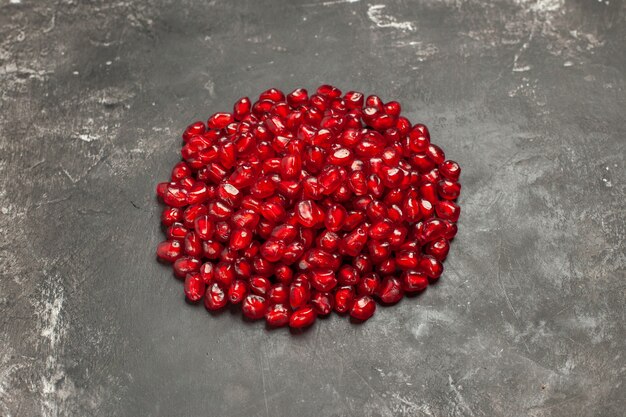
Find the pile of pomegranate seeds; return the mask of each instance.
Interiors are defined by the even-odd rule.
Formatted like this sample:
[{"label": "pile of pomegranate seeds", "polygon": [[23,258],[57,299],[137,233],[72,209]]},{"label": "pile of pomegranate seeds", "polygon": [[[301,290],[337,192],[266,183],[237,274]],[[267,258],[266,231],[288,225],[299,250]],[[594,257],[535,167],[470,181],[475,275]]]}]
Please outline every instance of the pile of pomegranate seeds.
[{"label": "pile of pomegranate seeds", "polygon": [[232,113],[215,113],[206,122],[195,122],[183,132],[182,159],[172,170],[171,181],[158,184],[156,193],[166,205],[161,217],[168,239],[158,245],[157,254],[161,260],[173,263],[174,274],[184,281],[185,296],[194,303],[202,300],[208,310],[219,310],[230,304],[240,304],[244,316],[250,319],[265,319],[270,326],[306,327],[334,311],[364,322],[374,314],[377,301],[385,305],[396,303],[406,294],[420,293],[441,276],[450,241],[457,231],[460,166],[446,158],[442,149],[431,143],[428,129],[401,116],[401,105],[394,101],[383,103],[380,98],[351,91],[344,95],[335,87],[322,84],[312,96],[303,88],[286,95],[274,87],[262,93],[256,103],[245,97],[236,102]]}]

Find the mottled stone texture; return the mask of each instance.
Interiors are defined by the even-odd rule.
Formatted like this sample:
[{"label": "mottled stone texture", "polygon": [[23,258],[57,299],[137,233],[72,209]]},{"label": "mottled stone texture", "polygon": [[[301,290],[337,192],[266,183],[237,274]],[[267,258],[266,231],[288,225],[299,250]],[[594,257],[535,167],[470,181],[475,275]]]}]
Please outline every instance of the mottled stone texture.
[{"label": "mottled stone texture", "polygon": [[[401,1],[332,0],[323,2],[154,0],[143,2],[1,0],[0,15],[0,415],[7,416],[428,416],[623,416],[626,405],[625,257],[626,9],[621,0]],[[266,330],[261,323],[246,323],[230,312],[212,317],[201,307],[185,304],[181,284],[154,257],[155,246],[162,238],[154,189],[178,159],[180,131],[190,122],[227,109],[240,95],[255,95],[269,86],[313,88],[323,81],[400,101],[411,120],[427,123],[435,141],[464,167],[461,227],[440,283],[417,298],[403,300],[396,308],[381,308],[373,319],[360,327],[334,315],[303,334]]]}]

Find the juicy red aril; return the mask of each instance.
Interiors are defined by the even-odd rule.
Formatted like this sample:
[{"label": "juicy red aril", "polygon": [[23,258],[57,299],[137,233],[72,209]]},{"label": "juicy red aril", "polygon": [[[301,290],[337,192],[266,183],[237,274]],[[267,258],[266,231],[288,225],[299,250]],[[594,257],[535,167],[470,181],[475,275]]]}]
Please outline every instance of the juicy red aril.
[{"label": "juicy red aril", "polygon": [[313,307],[305,306],[293,312],[289,320],[289,326],[293,328],[303,328],[312,325],[316,318],[316,313]]},{"label": "juicy red aril", "polygon": [[365,273],[361,278],[357,286],[357,293],[360,295],[367,295],[371,296],[376,293],[379,287],[380,283],[380,279],[376,273]]},{"label": "juicy red aril", "polygon": [[270,303],[275,304],[286,304],[289,299],[289,290],[286,284],[279,283],[273,285],[267,292],[268,300],[269,298]]},{"label": "juicy red aril", "polygon": [[345,286],[339,288],[335,293],[335,311],[341,314],[346,313],[351,310],[354,300],[355,296],[355,292],[352,286]]},{"label": "juicy red aril", "polygon": [[441,275],[443,271],[443,266],[440,261],[430,255],[426,255],[420,260],[419,267],[428,277],[434,280],[438,279]]},{"label": "juicy red aril", "polygon": [[450,246],[448,242],[444,237],[439,239],[428,243],[424,249],[424,252],[429,255],[430,255],[440,262],[446,258],[449,251]]},{"label": "juicy red aril", "polygon": [[443,150],[432,142],[427,126],[403,118],[401,105],[394,101],[384,102],[377,96],[351,91],[345,94],[332,85],[322,85],[311,95],[303,88],[286,94],[274,87],[262,92],[256,101],[244,96],[235,103],[231,112],[218,112],[209,117],[207,123],[196,122],[186,127],[182,135],[182,160],[172,168],[169,181],[157,184],[156,194],[166,205],[160,217],[168,239],[157,246],[157,258],[172,264],[175,275],[184,280],[184,295],[191,301],[203,300],[208,310],[220,310],[228,304],[240,304],[245,317],[266,320],[268,326],[303,328],[333,311],[364,321],[374,314],[377,302],[395,304],[406,294],[420,292],[442,275],[444,262],[457,231],[461,169],[458,163],[447,159]]},{"label": "juicy red aril", "polygon": [[403,293],[402,286],[400,279],[395,277],[386,277],[382,282],[378,290],[378,296],[383,303],[390,304],[397,303],[403,297]]},{"label": "juicy red aril", "polygon": [[184,286],[184,291],[186,296],[190,301],[194,302],[199,301],[203,297],[205,293],[206,285],[199,273],[191,273],[186,276]]},{"label": "juicy red aril", "polygon": [[257,295],[248,295],[244,300],[242,305],[242,309],[243,315],[250,319],[255,320],[263,318],[266,312],[267,308],[267,302],[264,297]]},{"label": "juicy red aril", "polygon": [[324,316],[330,314],[333,308],[333,299],[330,293],[326,292],[317,292],[312,295],[311,303],[315,310],[318,315],[322,315]]},{"label": "juicy red aril", "polygon": [[177,240],[169,240],[160,243],[157,248],[157,256],[161,259],[167,262],[175,262],[181,255],[182,257],[183,249],[181,242]]},{"label": "juicy red aril", "polygon": [[228,289],[228,299],[230,303],[234,304],[238,304],[242,302],[247,294],[248,290],[248,285],[245,281],[241,280],[237,280],[232,283]]},{"label": "juicy red aril", "polygon": [[224,307],[229,303],[226,297],[226,294],[222,288],[219,283],[212,283],[207,289],[205,293],[204,300],[204,304],[207,309],[213,311],[218,310]]},{"label": "juicy red aril", "polygon": [[428,285],[428,278],[425,274],[415,271],[404,271],[401,276],[402,283],[402,287],[405,292],[412,293],[418,292],[422,291],[426,289]]},{"label": "juicy red aril", "polygon": [[359,320],[364,321],[370,318],[374,313],[376,308],[376,304],[372,298],[368,296],[360,296],[354,301],[350,310],[350,315],[354,318]]},{"label": "juicy red aril", "polygon": [[187,274],[194,272],[198,272],[200,268],[201,264],[199,260],[195,258],[189,257],[181,257],[176,260],[173,265],[174,273],[177,277],[181,278],[185,278]]},{"label": "juicy red aril", "polygon": [[273,327],[279,327],[287,325],[289,323],[290,315],[290,311],[285,305],[281,304],[275,304],[270,306],[265,314],[265,317],[268,324]]}]

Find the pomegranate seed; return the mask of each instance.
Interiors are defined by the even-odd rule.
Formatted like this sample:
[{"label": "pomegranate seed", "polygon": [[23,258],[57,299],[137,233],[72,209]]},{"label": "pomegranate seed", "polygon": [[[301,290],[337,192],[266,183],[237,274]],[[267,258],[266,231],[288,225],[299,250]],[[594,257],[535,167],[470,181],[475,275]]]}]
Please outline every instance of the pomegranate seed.
[{"label": "pomegranate seed", "polygon": [[266,241],[263,245],[262,243],[260,250],[261,256],[270,262],[276,262],[280,260],[285,253],[286,248],[284,243],[280,241]]},{"label": "pomegranate seed", "polygon": [[316,313],[323,316],[330,314],[332,311],[334,298],[327,292],[315,292],[311,299],[311,303],[314,308]]},{"label": "pomegranate seed", "polygon": [[216,113],[210,117],[207,122],[207,126],[212,129],[222,129],[234,121],[234,116],[229,113]]},{"label": "pomegranate seed", "polygon": [[220,262],[214,266],[213,275],[214,280],[218,282],[227,288],[231,285],[235,278],[234,266],[230,263],[224,262]]},{"label": "pomegranate seed", "polygon": [[271,283],[268,278],[261,276],[254,276],[250,279],[249,284],[250,290],[255,294],[265,296],[271,288]]},{"label": "pomegranate seed", "polygon": [[246,296],[242,304],[242,309],[243,315],[249,319],[253,320],[257,320],[263,318],[267,310],[267,302],[265,298],[258,295],[253,295],[251,294]]},{"label": "pomegranate seed", "polygon": [[285,218],[286,214],[285,209],[280,205],[276,203],[272,202],[265,202],[260,209],[260,213],[263,217],[271,222],[275,223],[279,222]]},{"label": "pomegranate seed", "polygon": [[429,278],[434,280],[438,279],[441,275],[443,271],[443,267],[441,263],[437,259],[432,256],[426,255],[420,260],[419,267]]},{"label": "pomegranate seed", "polygon": [[412,293],[418,292],[422,291],[426,289],[428,285],[428,279],[426,275],[422,273],[415,271],[408,270],[403,272],[401,277],[402,283],[402,288],[405,292]]},{"label": "pomegranate seed", "polygon": [[331,291],[337,284],[337,280],[334,271],[329,269],[323,269],[319,270],[315,270],[311,271],[311,285],[317,290],[322,292],[326,292]]},{"label": "pomegranate seed", "polygon": [[453,200],[457,199],[460,193],[461,188],[461,184],[448,180],[443,180],[438,183],[438,188],[439,196],[445,200]]},{"label": "pomegranate seed", "polygon": [[336,290],[335,295],[335,305],[334,307],[335,311],[341,314],[346,313],[351,310],[354,300],[355,296],[354,291],[351,286],[344,286]]},{"label": "pomegranate seed", "polygon": [[270,306],[265,314],[266,321],[269,326],[276,327],[281,327],[286,325],[289,323],[290,315],[289,309],[285,305],[281,304],[276,304],[271,306]]},{"label": "pomegranate seed", "polygon": [[197,234],[193,232],[189,232],[185,237],[184,244],[184,251],[186,255],[193,257],[199,257],[202,253],[202,243],[200,239]]},{"label": "pomegranate seed", "polygon": [[202,263],[198,259],[190,257],[180,257],[174,262],[173,266],[174,274],[179,278],[185,278],[189,273],[198,272]]},{"label": "pomegranate seed", "polygon": [[430,144],[426,150],[426,154],[430,160],[431,159],[436,165],[442,164],[443,163],[445,159],[445,155],[442,149],[435,145],[431,144]]},{"label": "pomegranate seed", "polygon": [[278,265],[275,269],[274,274],[277,280],[281,283],[287,285],[291,283],[293,278],[293,270],[287,265],[282,264],[284,265]]},{"label": "pomegranate seed", "polygon": [[293,108],[297,108],[304,105],[308,104],[309,100],[307,89],[299,88],[290,93],[287,97],[287,101],[289,105]]},{"label": "pomegranate seed", "polygon": [[271,286],[269,290],[267,291],[267,295],[268,299],[271,304],[284,304],[288,303],[289,299],[289,289],[287,285],[280,283]]},{"label": "pomegranate seed", "polygon": [[191,273],[186,275],[184,286],[184,291],[187,298],[188,299],[193,302],[196,302],[203,298],[205,293],[206,285],[199,273]]},{"label": "pomegranate seed", "polygon": [[183,212],[180,208],[170,207],[166,207],[162,212],[161,217],[161,221],[164,226],[168,227],[177,222],[181,222]]},{"label": "pomegranate seed", "polygon": [[377,292],[380,285],[380,280],[377,274],[369,272],[364,274],[363,275],[357,286],[357,291],[358,295],[367,295],[372,296]]},{"label": "pomegranate seed", "polygon": [[275,88],[271,88],[267,90],[260,94],[259,99],[260,100],[268,100],[272,102],[280,102],[284,100],[285,96],[283,92]]},{"label": "pomegranate seed", "polygon": [[205,258],[210,259],[218,259],[222,251],[223,247],[219,242],[209,240],[202,242],[203,250],[203,254]]},{"label": "pomegranate seed", "polygon": [[208,310],[218,310],[231,303],[241,305],[245,316],[252,319],[265,318],[268,326],[306,327],[314,322],[317,315],[348,312],[355,320],[367,320],[375,312],[374,296],[385,305],[398,302],[404,294],[422,291],[443,273],[443,264],[457,231],[460,207],[456,202],[461,192],[459,163],[446,159],[443,150],[431,142],[430,132],[422,123],[413,124],[403,115],[400,103],[351,91],[344,95],[333,85],[321,85],[310,96],[306,89],[297,89],[287,95],[274,87],[262,92],[255,103],[245,96],[235,103],[231,113],[214,113],[205,124],[198,121],[186,127],[183,133],[182,160],[171,169],[170,181],[157,184],[156,194],[166,205],[159,219],[166,228],[167,240],[157,246],[157,258],[172,263],[175,275],[184,280],[184,293],[191,302],[203,299]]},{"label": "pomegranate seed", "polygon": [[310,290],[308,282],[306,283],[295,282],[290,286],[289,301],[291,307],[295,309],[304,305],[309,301],[310,297]]},{"label": "pomegranate seed", "polygon": [[403,293],[402,284],[399,278],[392,277],[386,277],[382,282],[378,290],[378,295],[382,302],[386,304],[393,304],[398,302],[403,297]]},{"label": "pomegranate seed", "polygon": [[246,281],[240,280],[235,280],[230,286],[228,290],[228,299],[230,303],[234,304],[238,304],[242,302],[247,294],[248,290],[248,285]]},{"label": "pomegranate seed", "polygon": [[247,97],[243,97],[236,102],[233,109],[234,118],[240,121],[244,119],[250,113],[251,107],[251,100]]},{"label": "pomegranate seed", "polygon": [[207,309],[213,311],[218,310],[226,306],[228,302],[226,295],[220,284],[214,283],[208,287],[205,293],[204,300],[204,304]]},{"label": "pomegranate seed", "polygon": [[374,314],[376,309],[376,305],[374,301],[371,297],[365,295],[357,298],[352,304],[350,311],[350,315],[354,318],[358,320],[364,321],[369,319]]},{"label": "pomegranate seed", "polygon": [[206,130],[206,128],[203,122],[195,122],[187,127],[184,132],[182,136],[184,141],[187,142],[190,138],[194,136],[203,134]]},{"label": "pomegranate seed", "polygon": [[460,176],[461,170],[459,164],[451,160],[447,160],[439,165],[439,170],[442,176],[447,179],[451,181],[457,182]]},{"label": "pomegranate seed", "polygon": [[360,277],[359,272],[353,267],[349,265],[344,265],[339,270],[337,278],[339,283],[344,286],[348,285],[349,286],[358,284]]},{"label": "pomegranate seed", "polygon": [[210,262],[205,262],[200,268],[200,275],[203,280],[205,284],[209,284],[212,282],[213,278],[213,264]]},{"label": "pomegranate seed", "polygon": [[373,239],[382,240],[390,236],[394,229],[393,223],[389,219],[384,219],[372,225],[367,234]]},{"label": "pomegranate seed", "polygon": [[315,310],[311,307],[306,306],[298,309],[299,310],[294,311],[289,320],[289,326],[293,328],[302,328],[307,327],[313,324],[316,318],[316,314]]},{"label": "pomegranate seed", "polygon": [[181,242],[177,240],[169,240],[160,243],[157,248],[157,256],[161,259],[167,262],[174,262],[181,257],[183,252],[183,248]]}]

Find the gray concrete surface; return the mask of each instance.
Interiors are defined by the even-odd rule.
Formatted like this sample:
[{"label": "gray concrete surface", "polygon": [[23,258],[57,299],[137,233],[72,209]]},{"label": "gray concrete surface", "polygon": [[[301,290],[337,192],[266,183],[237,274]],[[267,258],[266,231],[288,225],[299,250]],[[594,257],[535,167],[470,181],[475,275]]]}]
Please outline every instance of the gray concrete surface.
[{"label": "gray concrete surface", "polygon": [[[0,416],[569,416],[623,417],[626,407],[625,257],[626,9],[622,0],[402,1],[380,0],[280,1],[68,1],[0,0]],[[261,323],[249,324],[229,312],[212,318],[203,308],[185,304],[180,283],[153,256],[161,237],[154,188],[178,158],[180,132],[191,121],[225,109],[240,96],[257,94],[269,86],[312,88],[323,82],[399,100],[410,118],[430,125],[434,140],[463,165],[462,220],[442,281],[422,295],[381,311],[360,327],[334,316],[301,335],[266,330]]]}]

